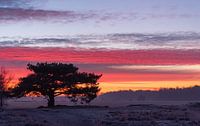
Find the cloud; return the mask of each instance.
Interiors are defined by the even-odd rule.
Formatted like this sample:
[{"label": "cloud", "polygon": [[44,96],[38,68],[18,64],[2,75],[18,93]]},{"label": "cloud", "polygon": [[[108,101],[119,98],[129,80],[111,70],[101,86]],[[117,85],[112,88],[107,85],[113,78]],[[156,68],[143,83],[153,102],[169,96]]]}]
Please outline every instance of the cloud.
[{"label": "cloud", "polygon": [[26,4],[22,4],[23,0],[22,0],[18,2],[14,2],[11,0],[11,2],[0,2],[0,23],[10,22],[29,21],[41,21],[46,22],[46,21],[50,22],[65,23],[77,22],[77,21],[81,22],[82,21],[87,21],[89,20],[96,23],[101,23],[107,21],[109,21],[109,23],[115,23],[123,21],[143,20],[156,19],[172,19],[183,18],[187,19],[192,18],[197,18],[200,16],[197,14],[184,13],[176,14],[175,12],[166,14],[160,13],[143,13],[135,11],[136,12],[121,12],[104,10],[100,11],[94,10],[79,12],[81,11],[77,11],[63,10],[65,11],[57,10],[45,10],[41,8],[40,9],[34,6],[33,1],[24,2]]},{"label": "cloud", "polygon": [[40,21],[50,21],[66,22],[71,22],[89,19],[95,17],[95,14],[91,13],[77,13],[73,11],[59,11],[41,10],[28,9],[16,8],[0,8],[0,22],[3,23],[5,21],[21,21],[28,20],[35,21],[33,20]]},{"label": "cloud", "polygon": [[189,40],[199,40],[200,38],[200,33],[190,32],[173,32],[171,33],[163,33],[147,34],[138,33],[122,34],[113,34],[113,36],[118,37],[124,38],[129,37],[129,38],[133,37],[137,38],[136,42],[147,42],[147,40],[151,42],[155,41],[164,42],[174,41]]},{"label": "cloud", "polygon": [[136,33],[126,34],[119,34],[97,35],[93,35],[67,36],[49,37],[27,38],[23,38],[1,37],[0,40],[0,47],[41,47],[39,48],[46,47],[55,47],[68,48],[89,49],[120,49],[124,50],[125,49],[134,50],[153,49],[200,49],[200,33],[186,32],[176,32],[174,33],[166,33],[144,34],[140,33],[140,34]]},{"label": "cloud", "polygon": [[102,11],[92,11],[94,10],[88,11],[82,11],[84,12],[76,11],[67,10],[69,11],[49,10],[48,10],[29,8],[16,8],[0,7],[0,23],[10,22],[29,21],[39,21],[46,22],[46,21],[50,22],[63,23],[80,22],[90,20],[94,22],[99,22],[97,23],[104,22],[110,20],[116,20],[125,19],[126,17],[126,15],[123,16],[117,13],[114,13]]},{"label": "cloud", "polygon": [[115,65],[111,66],[108,66],[109,68],[118,70],[123,71],[135,73],[151,73],[168,74],[182,74],[186,73],[184,74],[193,73],[198,73],[199,75],[200,71],[200,65]]},{"label": "cloud", "polygon": [[176,64],[183,65],[188,64],[192,65],[196,64],[200,64],[200,50],[114,50],[96,49],[88,50],[90,49],[86,49],[64,48],[23,48],[17,47],[9,48],[3,47],[5,48],[0,48],[0,59],[3,60],[10,60],[10,59],[19,61],[36,62],[47,62],[45,61],[54,62],[70,62],[78,64],[79,63],[83,63],[88,64],[86,63],[95,64],[125,64],[146,65],[172,65]]},{"label": "cloud", "polygon": [[173,33],[166,33],[148,34],[116,34],[112,35],[115,37],[113,37],[117,42],[117,40],[123,43],[129,43],[129,47],[131,47],[131,44],[133,44],[139,48],[137,49],[151,49],[160,48],[183,49],[192,49],[199,48],[196,46],[200,44],[200,35],[199,33],[189,32],[175,32]]},{"label": "cloud", "polygon": [[[122,64],[98,63],[94,63],[90,62],[84,63],[86,62],[80,63],[74,62],[74,64],[80,68],[80,71],[90,72],[94,72],[100,74],[124,74],[135,74],[140,75],[138,74],[144,75],[153,74],[172,75],[180,74],[181,75],[187,75],[189,74],[196,75],[200,74],[200,65],[157,65],[131,65],[127,65],[123,63]],[[22,61],[14,59],[10,58],[12,59],[4,60],[0,60],[0,66],[7,67],[10,69],[23,69],[25,70],[27,64],[30,63],[35,64],[41,61],[30,61],[32,60],[26,61]],[[49,62],[53,62],[53,60],[51,61],[47,61]],[[66,62],[67,63],[70,61]]]}]

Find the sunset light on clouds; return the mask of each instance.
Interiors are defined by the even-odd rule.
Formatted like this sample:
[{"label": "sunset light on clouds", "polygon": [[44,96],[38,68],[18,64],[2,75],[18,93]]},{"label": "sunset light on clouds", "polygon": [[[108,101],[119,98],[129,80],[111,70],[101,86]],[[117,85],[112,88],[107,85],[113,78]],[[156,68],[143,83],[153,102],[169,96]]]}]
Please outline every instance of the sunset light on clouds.
[{"label": "sunset light on clouds", "polygon": [[118,0],[103,0],[99,1],[87,0],[82,1],[78,0],[64,0],[60,1],[48,0],[0,0],[0,66],[4,67],[14,76],[16,81],[20,77],[27,75],[26,63],[49,62],[54,62],[73,63],[79,67],[81,71],[98,73],[103,75],[100,81],[101,92],[121,90],[156,90],[162,88],[188,87],[200,84],[200,20],[199,7],[200,1],[196,0],[154,0],[150,2],[149,0],[128,0],[124,1]]}]

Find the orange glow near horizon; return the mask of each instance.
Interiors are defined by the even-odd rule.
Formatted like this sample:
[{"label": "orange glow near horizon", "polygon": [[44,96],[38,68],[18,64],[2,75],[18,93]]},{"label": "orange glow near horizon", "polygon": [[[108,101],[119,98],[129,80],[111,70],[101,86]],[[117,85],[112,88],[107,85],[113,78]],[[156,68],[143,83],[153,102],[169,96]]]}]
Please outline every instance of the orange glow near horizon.
[{"label": "orange glow near horizon", "polygon": [[[180,87],[178,88],[186,87],[190,87],[196,85],[200,85],[200,75],[190,74],[177,75],[171,74],[173,75],[167,74],[169,75],[163,74],[145,74],[147,75],[139,74],[117,74],[111,73],[109,74],[105,73],[100,80],[100,84],[101,92],[99,93],[104,93],[113,91],[126,90],[158,90],[161,88],[173,88]],[[18,81],[17,79],[21,77],[25,77],[30,72],[24,68],[25,69],[10,69],[9,72],[11,73],[15,73],[15,71],[19,71],[15,74],[14,75],[14,80],[8,85],[11,86],[15,85]]]},{"label": "orange glow near horizon", "polygon": [[188,82],[182,81],[156,81],[158,82],[152,81],[147,81],[143,82],[141,81],[139,82],[115,82],[103,83],[105,82],[100,83],[101,93],[112,92],[112,91],[127,90],[158,90],[164,88],[185,88],[195,86],[200,86],[200,81],[186,81]]}]

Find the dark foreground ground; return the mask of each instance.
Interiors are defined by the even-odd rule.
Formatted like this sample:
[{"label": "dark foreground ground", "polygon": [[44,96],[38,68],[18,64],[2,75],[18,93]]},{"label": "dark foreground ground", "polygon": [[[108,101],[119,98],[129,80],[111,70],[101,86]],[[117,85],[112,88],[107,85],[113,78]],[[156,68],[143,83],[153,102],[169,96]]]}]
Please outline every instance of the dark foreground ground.
[{"label": "dark foreground ground", "polygon": [[7,109],[1,112],[0,113],[0,126],[200,126],[200,104],[193,104],[191,105],[150,105],[135,105],[124,107],[107,108],[105,107],[59,107],[52,109],[47,108],[29,109]]}]

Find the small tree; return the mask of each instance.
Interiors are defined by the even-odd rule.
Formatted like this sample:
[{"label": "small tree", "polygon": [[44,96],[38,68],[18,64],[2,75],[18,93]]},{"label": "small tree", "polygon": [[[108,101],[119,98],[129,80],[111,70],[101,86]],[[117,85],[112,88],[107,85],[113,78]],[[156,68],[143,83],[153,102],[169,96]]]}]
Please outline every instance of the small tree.
[{"label": "small tree", "polygon": [[30,93],[39,94],[44,96],[47,97],[48,103],[48,107],[53,107],[55,104],[55,97],[61,95],[65,95],[69,97],[74,102],[78,100],[73,100],[73,98],[81,99],[82,102],[89,102],[97,96],[97,94],[100,90],[98,86],[99,84],[97,82],[101,75],[96,75],[92,73],[79,72],[77,66],[76,68],[73,64],[51,63],[38,63],[35,65],[29,64],[27,65],[27,69],[28,69],[34,73],[30,74],[26,77],[24,77],[19,80],[19,84],[11,91],[11,95],[17,97],[22,97]]},{"label": "small tree", "polygon": [[6,84],[7,84],[11,81],[11,77],[7,77],[7,73],[5,69],[1,67],[0,70],[0,107],[3,107],[3,101],[6,96],[6,92],[7,94],[6,89]]}]

